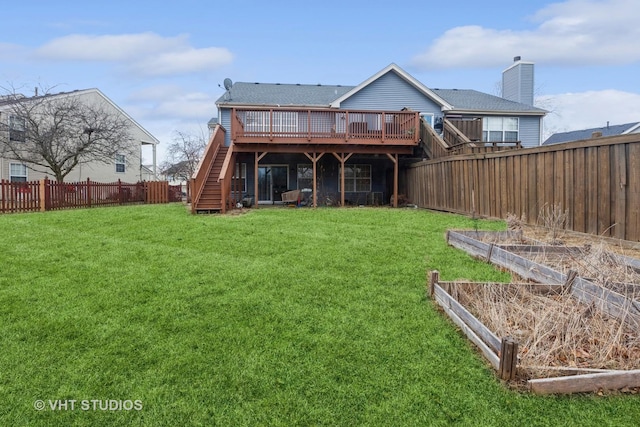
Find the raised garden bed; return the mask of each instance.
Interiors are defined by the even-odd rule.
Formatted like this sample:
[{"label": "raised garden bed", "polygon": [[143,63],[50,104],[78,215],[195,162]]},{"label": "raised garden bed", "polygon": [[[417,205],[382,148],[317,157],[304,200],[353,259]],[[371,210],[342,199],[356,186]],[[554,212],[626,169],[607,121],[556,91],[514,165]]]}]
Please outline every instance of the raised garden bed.
[{"label": "raised garden bed", "polygon": [[[635,391],[640,385],[640,308],[636,293],[637,283],[613,282],[604,273],[596,280],[582,277],[577,271],[580,267],[577,262],[584,259],[584,247],[553,246],[527,241],[520,232],[501,232],[451,231],[446,234],[449,244],[512,272],[519,282],[510,284],[457,282],[440,282],[437,273],[430,274],[429,293],[448,315],[478,347],[502,379],[508,380],[513,384],[526,384],[531,391],[538,394],[585,392],[607,389],[628,389]],[[635,258],[624,261],[617,255],[611,255],[615,265],[622,263],[633,274]]]},{"label": "raised garden bed", "polygon": [[[580,275],[578,270],[579,264],[584,258],[580,254],[586,256],[585,248],[547,245],[526,245],[500,244],[500,239],[506,240],[523,239],[521,232],[448,231],[446,239],[449,244],[465,251],[473,256],[481,258],[499,267],[509,270],[524,279],[540,283],[565,285],[575,299],[588,305],[592,303],[609,315],[639,328],[640,324],[640,287],[639,283],[622,283],[610,280],[605,267],[599,269],[594,274],[600,276],[598,281]],[[635,260],[609,252],[614,264],[635,272]],[[563,262],[557,263],[560,258]]]}]

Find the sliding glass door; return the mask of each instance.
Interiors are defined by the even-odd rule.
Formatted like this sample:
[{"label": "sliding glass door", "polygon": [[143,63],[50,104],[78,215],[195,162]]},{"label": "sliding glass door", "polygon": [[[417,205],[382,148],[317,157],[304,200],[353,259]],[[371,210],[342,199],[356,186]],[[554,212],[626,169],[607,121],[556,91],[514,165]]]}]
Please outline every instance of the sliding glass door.
[{"label": "sliding glass door", "polygon": [[281,193],[288,191],[288,166],[278,166],[271,165],[267,166],[258,166],[258,197],[260,203],[273,203],[281,201]]}]

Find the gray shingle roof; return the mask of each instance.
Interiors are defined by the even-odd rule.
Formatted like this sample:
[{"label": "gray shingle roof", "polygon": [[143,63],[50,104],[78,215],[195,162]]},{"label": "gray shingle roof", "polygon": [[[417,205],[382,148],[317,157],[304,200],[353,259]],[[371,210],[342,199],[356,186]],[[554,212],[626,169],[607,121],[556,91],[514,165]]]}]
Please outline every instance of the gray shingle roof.
[{"label": "gray shingle roof", "polygon": [[352,89],[354,86],[326,85],[284,84],[257,83],[235,82],[229,93],[225,93],[216,102],[221,105],[227,104],[240,105],[267,105],[328,107],[330,103]]},{"label": "gray shingle roof", "polygon": [[515,112],[544,114],[546,111],[542,109],[528,105],[512,101],[496,96],[491,95],[474,90],[462,89],[432,89],[432,91],[449,103],[454,106],[454,110],[478,111]]},{"label": "gray shingle roof", "polygon": [[[351,90],[356,86],[326,85],[282,84],[235,82],[229,92],[225,92],[217,101],[217,105],[250,105],[254,106],[265,105],[327,107],[332,102]],[[433,89],[433,92],[455,107],[455,110],[474,111],[487,111],[537,114],[544,115],[546,111],[535,107],[511,101],[495,96],[473,90],[443,89]]]},{"label": "gray shingle roof", "polygon": [[625,124],[586,129],[557,133],[554,134],[544,141],[542,145],[548,145],[580,140],[591,139],[593,132],[601,132],[603,137],[610,136],[620,135],[635,126],[640,124],[639,122],[634,122]]}]

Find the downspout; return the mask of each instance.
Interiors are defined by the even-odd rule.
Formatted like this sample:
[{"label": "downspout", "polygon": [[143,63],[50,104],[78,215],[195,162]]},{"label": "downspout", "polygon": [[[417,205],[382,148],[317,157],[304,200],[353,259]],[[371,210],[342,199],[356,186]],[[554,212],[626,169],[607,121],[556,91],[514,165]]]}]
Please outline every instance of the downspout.
[{"label": "downspout", "polygon": [[543,140],[544,122],[544,116],[542,116],[540,120],[539,129],[539,141],[538,146],[542,146]]}]

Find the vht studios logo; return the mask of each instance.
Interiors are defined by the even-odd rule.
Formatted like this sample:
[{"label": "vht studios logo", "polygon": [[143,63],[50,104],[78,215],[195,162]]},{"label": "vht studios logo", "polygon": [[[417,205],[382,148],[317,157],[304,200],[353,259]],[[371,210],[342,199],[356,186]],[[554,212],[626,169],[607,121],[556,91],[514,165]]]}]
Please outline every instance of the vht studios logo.
[{"label": "vht studios logo", "polygon": [[41,411],[45,410],[56,411],[73,411],[77,410],[88,411],[139,411],[143,409],[143,404],[141,400],[121,400],[111,399],[101,400],[97,399],[85,400],[68,399],[64,400],[56,399],[58,400],[36,400],[33,405],[36,410]]}]

